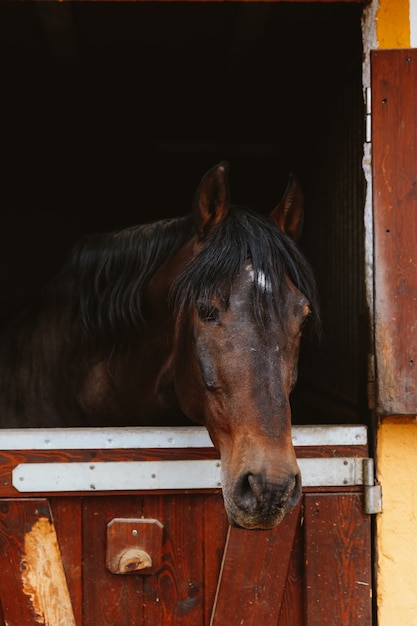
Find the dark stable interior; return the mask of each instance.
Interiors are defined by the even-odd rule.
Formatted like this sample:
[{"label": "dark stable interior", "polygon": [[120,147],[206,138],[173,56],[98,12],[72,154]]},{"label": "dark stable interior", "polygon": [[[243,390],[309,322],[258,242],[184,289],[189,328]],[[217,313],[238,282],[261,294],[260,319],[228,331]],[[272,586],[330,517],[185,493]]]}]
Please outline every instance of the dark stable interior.
[{"label": "dark stable interior", "polygon": [[1,320],[6,320],[31,299],[62,264],[70,246],[81,235],[188,213],[199,179],[215,162],[229,160],[232,201],[269,213],[281,196],[291,171],[299,177],[305,193],[305,226],[300,244],[316,271],[322,310],[323,333],[320,344],[307,334],[302,345],[299,383],[293,395],[294,423],[351,423],[367,421],[366,383],[367,333],[368,328],[364,288],[363,231],[364,183],[361,164],[364,129],[362,82],[361,4],[354,3],[318,3],[38,2],[0,2],[0,47],[3,121],[1,143],[2,163],[0,251]]}]

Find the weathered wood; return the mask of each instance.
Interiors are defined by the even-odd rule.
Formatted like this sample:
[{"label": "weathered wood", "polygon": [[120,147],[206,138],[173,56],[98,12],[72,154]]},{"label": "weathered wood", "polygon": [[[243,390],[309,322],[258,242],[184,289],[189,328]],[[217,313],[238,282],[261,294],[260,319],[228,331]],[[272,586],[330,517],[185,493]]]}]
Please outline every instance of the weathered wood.
[{"label": "weathered wood", "polygon": [[[118,461],[122,462],[172,460],[207,460],[220,458],[215,448],[188,448],[184,449],[148,449],[134,450],[130,449],[62,450],[0,450],[0,497],[27,497],[27,494],[19,492],[12,484],[12,473],[14,468],[22,463],[83,462],[113,462]],[[363,445],[336,445],[332,446],[304,446],[296,447],[297,458],[328,458],[345,456],[362,457],[367,456],[367,447]],[[68,495],[85,495],[85,492],[72,492]],[[43,492],[35,495],[57,495]],[[129,492],[117,492],[122,495]],[[64,491],[59,493],[64,496]]]},{"label": "weathered wood", "polygon": [[304,536],[303,511],[302,509],[300,524],[295,535],[294,542],[291,548],[291,555],[286,582],[282,599],[278,626],[304,626],[304,595],[303,588],[304,566]]},{"label": "weathered wood", "polygon": [[247,626],[276,626],[280,614],[282,601],[295,535],[300,522],[300,504],[290,512],[279,526],[271,530],[261,531],[253,531],[234,528],[230,528],[224,554],[222,568],[210,626],[224,626],[224,624],[243,624]]},{"label": "weathered wood", "polygon": [[204,500],[203,509],[204,513],[203,532],[204,542],[202,547],[203,551],[203,578],[204,582],[203,593],[204,608],[203,611],[204,626],[209,625],[213,609],[218,584],[229,525],[227,519],[222,496],[214,496],[208,495]]},{"label": "weathered wood", "polygon": [[[214,595],[226,533],[227,523],[221,494],[200,495],[196,494],[177,496],[148,495],[145,499],[136,496],[87,497],[83,499],[83,539],[84,617],[83,626],[111,625],[126,626],[158,625],[171,626],[202,626],[203,613],[208,614],[207,602],[211,602]],[[106,556],[105,540],[108,523],[115,517],[123,518],[142,517],[157,519],[164,525],[163,534],[162,563],[157,572],[150,575],[119,576],[110,572],[105,568]]]},{"label": "weathered wood", "polygon": [[82,521],[83,533],[83,595],[84,599],[83,616],[83,626],[94,626],[98,624],[105,626],[116,624],[120,626],[138,626],[144,624],[144,610],[143,593],[144,577],[140,576],[123,577],[110,573],[106,567],[106,538],[107,524],[115,517],[141,517],[144,513],[144,500],[139,496],[126,497],[83,498],[83,517]]},{"label": "weathered wood", "polygon": [[25,500],[0,500],[0,533],[2,561],[9,566],[0,568],[0,593],[5,622],[10,626],[32,626],[32,624],[42,624],[46,626],[76,626],[55,531],[47,500]]},{"label": "weathered wood", "polygon": [[377,387],[377,410],[379,415],[414,414],[417,406],[417,335],[416,331],[417,309],[417,254],[416,250],[417,232],[417,135],[415,105],[417,98],[417,50],[375,50],[371,56],[372,82],[372,153],[374,234],[375,332]]},{"label": "weathered wood", "polygon": [[351,625],[372,626],[372,595],[370,529],[370,516],[364,513],[361,494],[342,495],[310,494],[304,497],[305,553],[305,575],[304,582],[305,604],[305,626],[330,626]]},{"label": "weathered wood", "polygon": [[56,496],[48,500],[52,513],[64,569],[71,598],[74,612],[75,619],[77,626],[82,624],[82,604],[83,600],[82,591],[82,581],[83,577],[82,566],[83,561],[82,552],[83,548],[82,543],[82,519],[81,515],[82,511],[81,505],[82,501],[80,497],[76,496],[70,499],[63,496]]},{"label": "weathered wood", "polygon": [[148,575],[156,573],[161,568],[162,554],[163,526],[157,519],[133,518],[115,518],[107,524],[106,553],[106,565],[113,574],[143,574]]},{"label": "weathered wood", "polygon": [[[221,490],[162,492],[58,494],[49,498],[61,555],[77,626],[179,626],[221,626],[225,624],[275,626],[332,626],[349,623],[371,626],[366,620],[371,608],[370,587],[364,592],[365,577],[350,561],[357,561],[355,549],[363,551],[362,562],[370,581],[370,521],[362,510],[363,486],[304,488],[305,515],[294,510],[274,531],[249,531],[231,529],[226,551],[226,538],[229,531]],[[106,566],[106,538],[109,522],[118,518],[125,520],[155,519],[163,523],[161,564],[154,573],[123,576],[111,573]],[[165,449],[119,450],[28,450],[0,452],[7,465],[9,474],[17,463],[56,460],[66,463],[76,460],[99,462],[142,458],[165,459],[174,451]],[[367,457],[366,445],[298,446],[297,457]],[[18,564],[24,547],[13,525],[0,535],[0,565],[11,560]],[[34,626],[32,605],[25,596],[17,609],[19,618],[11,626]],[[22,594],[19,568],[15,567],[5,592],[1,586],[0,603],[18,593]],[[176,449],[177,458],[212,458],[213,449]],[[18,498],[0,501],[22,503],[36,501],[21,493]],[[320,503],[323,519],[315,513],[311,498]],[[122,542],[115,547],[116,552],[131,544],[121,535]],[[343,585],[335,586],[344,567],[346,571]],[[39,499],[48,515],[52,519],[46,499]],[[356,580],[361,582],[361,589],[350,591]],[[10,614],[5,614],[3,622],[9,624]],[[319,607],[314,603],[317,596],[320,600]],[[329,580],[333,585],[329,597]],[[15,544],[15,554],[9,553]],[[347,599],[345,585],[349,587]]]}]

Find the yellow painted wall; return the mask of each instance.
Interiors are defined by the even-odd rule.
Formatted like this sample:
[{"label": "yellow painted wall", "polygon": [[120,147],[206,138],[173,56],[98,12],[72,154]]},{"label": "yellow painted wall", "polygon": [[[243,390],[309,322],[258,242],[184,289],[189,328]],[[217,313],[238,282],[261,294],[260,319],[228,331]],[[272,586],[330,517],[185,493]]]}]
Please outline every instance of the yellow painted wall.
[{"label": "yellow painted wall", "polygon": [[377,32],[378,48],[406,48],[410,46],[409,0],[380,0],[376,16],[376,28]]},{"label": "yellow painted wall", "polygon": [[383,502],[383,512],[377,516],[377,597],[378,626],[417,626],[417,424],[416,417],[408,418],[388,418],[383,422],[378,431],[377,457],[378,463],[378,476],[382,486]]}]

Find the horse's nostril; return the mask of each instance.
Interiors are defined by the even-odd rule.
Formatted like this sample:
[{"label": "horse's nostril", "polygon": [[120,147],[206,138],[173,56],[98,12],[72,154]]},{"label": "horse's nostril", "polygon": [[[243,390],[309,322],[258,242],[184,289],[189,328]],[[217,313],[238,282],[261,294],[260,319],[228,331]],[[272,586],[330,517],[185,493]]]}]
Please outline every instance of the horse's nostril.
[{"label": "horse's nostril", "polygon": [[234,494],[234,501],[240,508],[247,511],[253,510],[272,510],[285,507],[287,501],[296,495],[300,488],[300,478],[298,474],[290,477],[284,482],[280,484],[267,480],[263,474],[257,474],[249,472],[240,477],[235,487]]},{"label": "horse's nostril", "polygon": [[265,490],[264,482],[260,475],[253,474],[249,473],[247,476],[247,483],[248,489],[252,492],[255,497],[258,502],[263,494]]},{"label": "horse's nostril", "polygon": [[248,512],[256,509],[259,502],[259,498],[261,498],[264,490],[263,490],[260,478],[253,474],[248,473],[241,476],[236,483],[234,490],[234,501],[239,508]]}]

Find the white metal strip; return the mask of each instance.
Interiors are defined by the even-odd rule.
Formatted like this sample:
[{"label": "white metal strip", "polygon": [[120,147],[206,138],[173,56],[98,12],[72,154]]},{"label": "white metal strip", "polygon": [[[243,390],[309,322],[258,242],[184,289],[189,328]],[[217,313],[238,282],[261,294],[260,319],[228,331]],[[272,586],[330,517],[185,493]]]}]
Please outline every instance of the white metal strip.
[{"label": "white metal strip", "polygon": [[220,486],[220,462],[214,460],[206,461],[195,460],[191,461],[119,462],[85,463],[24,463],[17,466],[13,471],[12,484],[19,492],[30,492],[105,491],[179,489],[211,488]]},{"label": "white metal strip", "polygon": [[[95,449],[191,448],[206,447],[212,447],[212,443],[205,427],[201,426],[194,427],[156,428],[149,427],[101,428],[39,429],[0,429],[0,450],[30,450]],[[292,431],[293,443],[297,446],[330,445],[367,445],[367,430],[365,426],[358,426],[342,425],[336,426],[293,426]]]},{"label": "white metal strip", "polygon": [[[198,460],[186,461],[175,461],[74,463],[22,463],[13,470],[12,484],[20,492],[28,493],[39,492],[49,492],[149,490],[217,488],[221,486],[220,477],[220,462],[215,460]],[[363,458],[319,458],[298,460],[302,476],[303,485],[309,487],[359,485],[363,485]]]}]

